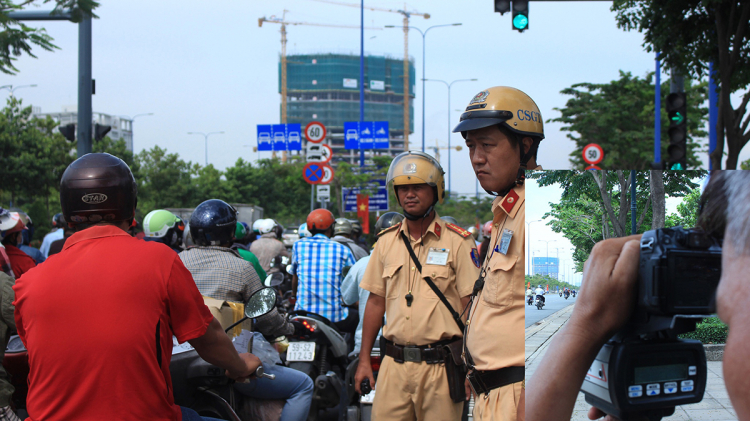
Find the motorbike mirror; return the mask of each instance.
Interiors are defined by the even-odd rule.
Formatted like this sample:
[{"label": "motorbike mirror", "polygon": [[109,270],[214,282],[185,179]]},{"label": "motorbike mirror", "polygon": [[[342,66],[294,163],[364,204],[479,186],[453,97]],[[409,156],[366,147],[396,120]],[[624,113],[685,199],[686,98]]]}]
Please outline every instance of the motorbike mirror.
[{"label": "motorbike mirror", "polygon": [[287,273],[291,273],[292,269],[292,265],[290,264],[291,265],[287,265],[286,268],[285,267]]},{"label": "motorbike mirror", "polygon": [[263,289],[256,291],[248,300],[245,304],[245,316],[249,318],[256,318],[268,313],[273,309],[276,303],[276,292],[271,288],[263,288]]},{"label": "motorbike mirror", "polygon": [[283,282],[283,274],[279,272],[278,272],[268,275],[267,277],[264,281],[264,285],[267,287],[275,287],[281,285]]}]

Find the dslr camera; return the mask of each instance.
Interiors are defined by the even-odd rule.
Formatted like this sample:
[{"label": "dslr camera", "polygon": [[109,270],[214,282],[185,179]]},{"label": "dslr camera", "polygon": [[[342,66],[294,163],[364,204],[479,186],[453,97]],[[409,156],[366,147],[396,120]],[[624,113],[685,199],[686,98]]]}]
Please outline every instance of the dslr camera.
[{"label": "dslr camera", "polygon": [[588,403],[622,420],[641,418],[657,421],[674,413],[675,405],[701,402],[705,390],[707,370],[704,348],[699,341],[678,338],[679,334],[694,331],[697,322],[715,313],[715,294],[721,275],[721,243],[701,230],[676,227],[648,231],[643,234],[640,244],[639,274],[636,306],[628,323],[602,347],[588,372],[581,388]]}]

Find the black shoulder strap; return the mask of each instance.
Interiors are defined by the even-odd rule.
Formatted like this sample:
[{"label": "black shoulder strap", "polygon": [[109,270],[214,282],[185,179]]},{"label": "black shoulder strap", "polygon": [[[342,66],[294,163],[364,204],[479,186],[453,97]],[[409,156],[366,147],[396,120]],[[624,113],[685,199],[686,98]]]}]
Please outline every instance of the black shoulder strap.
[{"label": "black shoulder strap", "polygon": [[[447,308],[461,331],[462,333],[464,330],[464,325],[460,318],[460,316],[453,308],[444,295],[429,277],[424,277],[424,278],[428,285]],[[417,269],[421,275],[422,270],[422,266],[415,254],[411,246],[409,241],[403,231],[401,233],[401,237]]]}]

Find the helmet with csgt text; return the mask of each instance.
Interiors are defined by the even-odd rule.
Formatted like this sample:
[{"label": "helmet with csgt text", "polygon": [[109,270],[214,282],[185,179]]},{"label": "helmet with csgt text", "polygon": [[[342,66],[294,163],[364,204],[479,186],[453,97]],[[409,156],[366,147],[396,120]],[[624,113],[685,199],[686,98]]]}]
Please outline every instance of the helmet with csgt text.
[{"label": "helmet with csgt text", "polygon": [[[444,172],[438,161],[433,157],[423,152],[407,151],[396,156],[391,163],[386,178],[386,183],[392,186],[398,199],[397,187],[402,185],[427,184],[433,188],[434,196],[433,206],[438,202],[442,204],[444,200],[445,192]],[[410,219],[415,218],[419,218],[405,212],[405,216]]]},{"label": "helmet with csgt text", "polygon": [[527,94],[515,88],[502,86],[496,86],[482,91],[473,97],[460,118],[459,124],[454,128],[452,132],[460,132],[465,139],[467,131],[474,130],[495,125],[501,125],[511,131],[520,135],[540,139],[544,138],[543,122],[541,114],[537,105]]},{"label": "helmet with csgt text", "polygon": [[198,246],[215,246],[229,244],[233,241],[236,228],[237,218],[237,213],[236,209],[224,201],[216,199],[211,199],[203,202],[194,209],[189,222],[189,226],[193,242]]},{"label": "helmet with csgt text", "polygon": [[333,214],[329,210],[325,209],[314,209],[308,216],[306,220],[308,229],[312,234],[314,230],[315,231],[324,231],[334,225],[335,221]]},{"label": "helmet with csgt text", "polygon": [[64,219],[69,224],[127,221],[129,223],[134,219],[137,202],[137,189],[135,180],[129,167],[123,160],[107,153],[89,153],[79,158],[69,165],[61,177],[60,188],[60,200]]}]

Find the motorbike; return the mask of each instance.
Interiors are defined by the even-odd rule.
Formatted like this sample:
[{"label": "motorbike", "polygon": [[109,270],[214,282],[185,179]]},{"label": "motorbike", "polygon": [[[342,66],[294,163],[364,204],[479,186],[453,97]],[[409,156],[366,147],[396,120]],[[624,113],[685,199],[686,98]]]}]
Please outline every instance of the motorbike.
[{"label": "motorbike", "polygon": [[559,296],[562,297],[563,295],[562,291],[561,293],[560,291]]},{"label": "motorbike", "polygon": [[533,295],[529,295],[527,301],[527,303],[530,307],[533,303],[533,299],[534,301]]},{"label": "motorbike", "polygon": [[544,302],[541,298],[541,296],[537,296],[536,301],[535,301],[537,309],[540,310],[544,307],[545,303]]},{"label": "motorbike", "polygon": [[570,293],[568,292],[567,291],[564,295],[564,298],[567,300],[569,297]]},{"label": "motorbike", "polygon": [[349,361],[348,355],[349,349],[346,339],[330,321],[322,316],[302,310],[297,310],[289,313],[290,320],[300,322],[307,330],[304,334],[288,337],[289,343],[285,357],[287,366],[307,374],[314,382],[313,397],[308,419],[312,421],[331,416],[330,412],[337,412],[339,421],[359,419],[360,408],[357,406],[356,393],[352,384],[358,361]]}]

